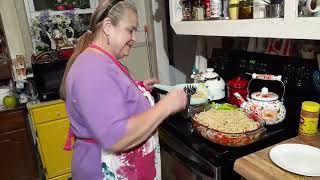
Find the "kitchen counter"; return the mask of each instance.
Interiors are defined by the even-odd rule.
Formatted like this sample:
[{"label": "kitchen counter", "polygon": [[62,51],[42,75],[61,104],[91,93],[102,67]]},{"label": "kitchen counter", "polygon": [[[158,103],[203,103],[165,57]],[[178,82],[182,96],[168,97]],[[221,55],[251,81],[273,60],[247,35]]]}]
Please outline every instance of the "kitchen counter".
[{"label": "kitchen counter", "polygon": [[64,101],[60,99],[58,99],[56,100],[48,101],[44,102],[40,102],[39,100],[39,102],[35,104],[29,103],[26,104],[27,109],[31,109],[36,108],[47,106],[60,103],[63,103]]},{"label": "kitchen counter", "polygon": [[289,139],[277,144],[256,152],[240,158],[236,160],[234,166],[234,170],[238,173],[243,177],[247,179],[270,179],[268,180],[277,179],[284,179],[288,180],[295,179],[320,179],[320,177],[309,177],[298,175],[282,169],[272,162],[269,157],[269,153],[270,149],[279,144],[290,143],[295,143],[311,145],[320,148],[320,135],[311,138],[305,139],[298,136]]}]

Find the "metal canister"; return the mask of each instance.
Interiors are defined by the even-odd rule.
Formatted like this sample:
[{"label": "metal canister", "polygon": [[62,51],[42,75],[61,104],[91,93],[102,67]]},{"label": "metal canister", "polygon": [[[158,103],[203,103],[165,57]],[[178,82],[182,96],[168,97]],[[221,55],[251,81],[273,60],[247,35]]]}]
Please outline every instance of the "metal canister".
[{"label": "metal canister", "polygon": [[211,17],[218,18],[216,17],[221,17],[222,11],[222,1],[220,0],[210,0],[211,12]]},{"label": "metal canister", "polygon": [[299,134],[300,135],[313,136],[317,134],[317,130],[319,117],[319,112],[320,106],[317,102],[309,101],[304,101],[302,104],[300,117]]}]

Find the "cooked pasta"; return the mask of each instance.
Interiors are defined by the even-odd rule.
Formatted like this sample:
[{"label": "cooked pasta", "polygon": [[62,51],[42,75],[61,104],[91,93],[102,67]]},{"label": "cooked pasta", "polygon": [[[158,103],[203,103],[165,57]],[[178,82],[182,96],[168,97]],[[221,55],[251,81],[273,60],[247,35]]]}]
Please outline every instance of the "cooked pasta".
[{"label": "cooked pasta", "polygon": [[195,119],[198,123],[207,127],[221,132],[230,133],[240,133],[252,131],[258,129],[259,125],[258,123],[253,121],[247,117],[245,113],[239,110],[223,110],[210,109],[210,110],[205,112],[201,112]]}]

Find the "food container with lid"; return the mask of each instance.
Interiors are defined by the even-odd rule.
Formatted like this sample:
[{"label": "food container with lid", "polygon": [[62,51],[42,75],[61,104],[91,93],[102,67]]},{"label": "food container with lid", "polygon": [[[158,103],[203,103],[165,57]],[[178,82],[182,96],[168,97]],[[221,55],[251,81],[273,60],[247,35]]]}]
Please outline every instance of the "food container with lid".
[{"label": "food container with lid", "polygon": [[238,100],[233,94],[237,92],[243,97],[247,97],[248,91],[247,92],[248,81],[240,76],[235,77],[237,78],[232,79],[227,82],[227,88],[228,92],[227,94],[228,98],[228,102],[235,105],[240,106],[240,102]]},{"label": "food container with lid", "polygon": [[317,134],[317,130],[319,117],[319,113],[320,107],[319,103],[311,101],[305,101],[302,103],[300,117],[299,131],[299,135],[314,136]]},{"label": "food container with lid", "polygon": [[263,87],[260,91],[252,93],[250,98],[250,94],[248,94],[247,99],[249,101],[245,101],[239,93],[234,93],[235,97],[240,101],[241,101],[241,106],[245,111],[254,113],[261,117],[264,121],[265,121],[266,125],[270,125],[279,123],[283,121],[286,115],[286,109],[283,103],[283,99],[285,92],[285,88],[284,84],[281,80],[281,76],[277,76],[266,74],[256,74],[254,73],[248,85],[248,93],[250,93],[250,82],[255,79],[266,80],[270,80],[277,81],[281,82],[281,83],[283,87],[283,93],[280,100],[278,95],[274,92],[270,92],[268,88],[267,87]]},{"label": "food container with lid", "polygon": [[213,101],[216,100],[220,100],[224,98],[225,98],[225,82],[216,72],[215,73],[213,68],[207,68],[207,71],[201,75],[201,78],[204,82],[205,86],[208,90],[208,99]]}]

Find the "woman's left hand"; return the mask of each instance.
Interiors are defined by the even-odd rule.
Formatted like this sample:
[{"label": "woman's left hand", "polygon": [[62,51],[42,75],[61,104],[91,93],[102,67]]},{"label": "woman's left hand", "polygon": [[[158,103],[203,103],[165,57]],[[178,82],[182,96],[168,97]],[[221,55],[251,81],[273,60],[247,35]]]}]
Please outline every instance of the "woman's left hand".
[{"label": "woman's left hand", "polygon": [[152,91],[153,87],[154,84],[159,83],[161,82],[157,79],[147,79],[149,80],[144,80],[143,82],[146,87],[149,91]]}]

